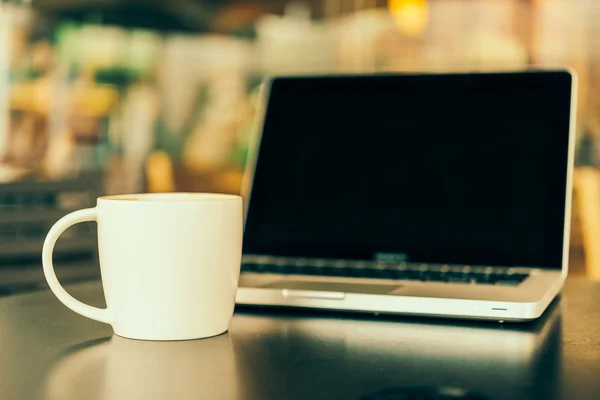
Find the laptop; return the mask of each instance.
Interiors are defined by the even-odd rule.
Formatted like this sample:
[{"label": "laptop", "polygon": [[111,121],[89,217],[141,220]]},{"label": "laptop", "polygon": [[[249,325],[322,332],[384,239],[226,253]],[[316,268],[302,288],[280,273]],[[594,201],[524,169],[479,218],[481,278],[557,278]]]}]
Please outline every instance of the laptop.
[{"label": "laptop", "polygon": [[264,84],[260,129],[250,154],[244,183],[245,213],[242,272],[236,302],[242,305],[291,307],[361,312],[512,321],[536,320],[560,291],[567,276],[576,102],[576,77],[571,70],[538,70],[526,72],[276,77]]}]

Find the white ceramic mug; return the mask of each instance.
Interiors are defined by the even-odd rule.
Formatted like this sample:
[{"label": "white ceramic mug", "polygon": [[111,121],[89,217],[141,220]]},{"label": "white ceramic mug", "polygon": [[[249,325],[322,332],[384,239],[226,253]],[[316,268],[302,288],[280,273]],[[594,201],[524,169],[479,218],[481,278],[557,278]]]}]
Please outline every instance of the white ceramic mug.
[{"label": "white ceramic mug", "polygon": [[[128,338],[152,340],[180,340],[202,338],[218,335],[226,331],[233,313],[241,263],[243,218],[241,197],[232,195],[174,193],[170,194],[142,194],[99,197],[96,207],[73,212],[60,219],[50,230],[44,242],[42,257],[44,273],[50,288],[62,303],[72,310],[86,317],[112,325],[115,334]],[[69,226],[86,221],[97,221],[100,267],[107,308],[103,309],[90,306],[75,299],[64,290],[57,279],[52,262],[52,253],[56,240]]]}]

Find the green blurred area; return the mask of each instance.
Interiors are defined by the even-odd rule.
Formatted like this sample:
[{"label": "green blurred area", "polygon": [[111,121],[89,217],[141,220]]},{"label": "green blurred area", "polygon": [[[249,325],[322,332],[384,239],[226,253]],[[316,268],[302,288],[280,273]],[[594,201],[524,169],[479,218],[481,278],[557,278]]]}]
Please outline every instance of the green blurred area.
[{"label": "green blurred area", "polygon": [[[175,190],[197,189],[237,191],[254,125],[258,88],[264,75],[407,71],[505,70],[525,68],[529,65],[572,65],[580,75],[579,132],[582,162],[589,164],[599,130],[597,93],[600,47],[596,42],[595,16],[600,16],[600,3],[581,0],[389,0],[288,2],[284,1],[191,1],[40,0],[32,3],[20,2],[3,3],[3,20],[11,26],[0,36],[5,48],[4,86],[0,87],[0,171],[0,180],[9,182],[28,176],[56,180],[76,178],[81,171],[100,171],[106,175],[106,192],[153,190],[149,171],[165,169],[172,182],[157,185]],[[152,165],[153,153],[168,156],[167,163]],[[215,187],[213,182],[238,182],[224,188]]]}]

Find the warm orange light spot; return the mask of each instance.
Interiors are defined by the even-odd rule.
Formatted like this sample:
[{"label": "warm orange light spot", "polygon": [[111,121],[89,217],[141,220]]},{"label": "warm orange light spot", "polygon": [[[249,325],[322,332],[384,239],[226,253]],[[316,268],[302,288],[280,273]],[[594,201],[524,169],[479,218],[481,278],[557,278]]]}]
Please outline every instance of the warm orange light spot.
[{"label": "warm orange light spot", "polygon": [[398,28],[407,35],[415,37],[421,36],[427,27],[429,16],[429,6],[427,0],[388,0],[388,9]]}]

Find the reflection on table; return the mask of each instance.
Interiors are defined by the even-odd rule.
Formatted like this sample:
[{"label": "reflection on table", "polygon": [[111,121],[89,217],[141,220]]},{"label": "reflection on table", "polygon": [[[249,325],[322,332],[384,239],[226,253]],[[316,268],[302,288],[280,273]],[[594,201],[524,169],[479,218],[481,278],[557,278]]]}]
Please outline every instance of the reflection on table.
[{"label": "reflection on table", "polygon": [[422,385],[461,387],[478,391],[493,399],[528,398],[535,397],[552,398],[557,392],[561,334],[561,304],[559,300],[538,322],[532,324],[510,325],[412,320],[357,318],[350,316],[334,319],[325,314],[261,314],[251,310],[235,314],[229,333],[211,339],[177,342],[153,342],[129,340],[116,336],[91,342],[69,350],[56,360],[46,379],[46,399],[162,399],[169,398],[254,399],[357,398],[361,395],[389,387]]}]

